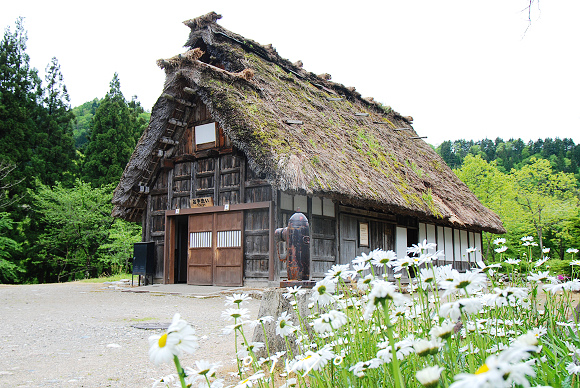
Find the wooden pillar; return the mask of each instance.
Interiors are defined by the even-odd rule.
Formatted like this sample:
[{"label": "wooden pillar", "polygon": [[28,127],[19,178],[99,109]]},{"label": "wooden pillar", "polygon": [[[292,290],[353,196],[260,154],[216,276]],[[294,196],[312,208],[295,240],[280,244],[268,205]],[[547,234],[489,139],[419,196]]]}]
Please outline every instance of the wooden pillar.
[{"label": "wooden pillar", "polygon": [[220,187],[219,183],[220,173],[220,164],[221,166],[220,160],[220,156],[216,156],[214,160],[214,203],[215,207],[220,205],[219,200],[219,191]]},{"label": "wooden pillar", "polygon": [[280,280],[279,265],[277,258],[275,254],[276,248],[276,242],[274,238],[275,230],[277,226],[278,222],[278,190],[272,188],[272,201],[270,201],[269,212],[269,281],[273,281],[277,282]]},{"label": "wooden pillar", "polygon": [[172,168],[167,172],[168,176],[167,181],[167,198],[168,202],[166,211],[167,210],[173,210],[172,199],[173,201],[173,181],[174,169]]},{"label": "wooden pillar", "polygon": [[239,203],[245,203],[245,193],[246,173],[246,161],[245,156],[240,156],[240,199]]}]

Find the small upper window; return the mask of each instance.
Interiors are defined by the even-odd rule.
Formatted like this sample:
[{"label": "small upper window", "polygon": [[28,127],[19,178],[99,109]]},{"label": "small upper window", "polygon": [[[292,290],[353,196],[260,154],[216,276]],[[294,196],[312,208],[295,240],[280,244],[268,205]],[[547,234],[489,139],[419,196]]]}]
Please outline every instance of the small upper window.
[{"label": "small upper window", "polygon": [[198,150],[212,148],[216,146],[216,122],[195,126],[195,149]]}]

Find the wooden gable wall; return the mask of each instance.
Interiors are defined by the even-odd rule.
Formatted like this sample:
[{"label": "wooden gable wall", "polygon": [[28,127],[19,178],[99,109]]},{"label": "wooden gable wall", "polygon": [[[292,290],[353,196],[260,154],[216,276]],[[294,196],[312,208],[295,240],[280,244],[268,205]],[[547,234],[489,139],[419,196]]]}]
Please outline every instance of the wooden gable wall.
[{"label": "wooden gable wall", "polygon": [[[196,106],[186,129],[170,158],[160,161],[165,168],[160,169],[154,179],[147,200],[147,207],[143,217],[143,241],[155,241],[156,266],[155,276],[158,280],[164,278],[163,265],[165,246],[166,212],[177,209],[190,209],[190,199],[211,197],[215,206],[268,202],[272,200],[272,187],[261,177],[256,175],[249,167],[243,154],[232,147],[222,129],[218,127],[219,134],[216,138],[216,146],[209,149],[195,150],[194,131],[196,126],[213,122],[210,113],[200,101],[196,101]],[[245,276],[249,278],[268,278],[270,213],[268,208],[244,210],[244,244]]]}]

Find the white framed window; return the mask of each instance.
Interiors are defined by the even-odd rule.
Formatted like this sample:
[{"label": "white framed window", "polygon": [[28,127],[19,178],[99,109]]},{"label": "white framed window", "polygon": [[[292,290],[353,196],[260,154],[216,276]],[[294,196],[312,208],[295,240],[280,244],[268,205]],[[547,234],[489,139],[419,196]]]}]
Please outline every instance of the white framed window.
[{"label": "white framed window", "polygon": [[194,127],[195,135],[195,149],[203,149],[215,147],[216,143],[216,128],[217,130],[216,122],[200,125]]}]

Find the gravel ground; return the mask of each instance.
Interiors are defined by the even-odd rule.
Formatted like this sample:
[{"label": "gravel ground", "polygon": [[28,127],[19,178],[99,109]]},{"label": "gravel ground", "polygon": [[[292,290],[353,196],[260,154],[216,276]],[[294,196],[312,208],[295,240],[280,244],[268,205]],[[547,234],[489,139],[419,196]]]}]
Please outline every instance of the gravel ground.
[{"label": "gravel ground", "polygon": [[[104,285],[74,282],[62,284],[0,286],[0,387],[150,387],[154,379],[176,371],[171,365],[155,366],[148,358],[148,337],[163,330],[145,330],[132,327],[140,324],[169,323],[175,312],[179,312],[195,329],[200,341],[200,349],[193,355],[186,355],[181,358],[182,366],[194,366],[194,360],[221,361],[220,377],[226,378],[229,371],[236,370],[233,361],[235,356],[233,335],[222,335],[221,330],[226,324],[220,314],[224,310],[225,292],[218,296],[204,298],[181,295],[124,292],[108,288]],[[246,307],[250,310],[253,319],[257,317],[260,301],[254,298]]]}]

